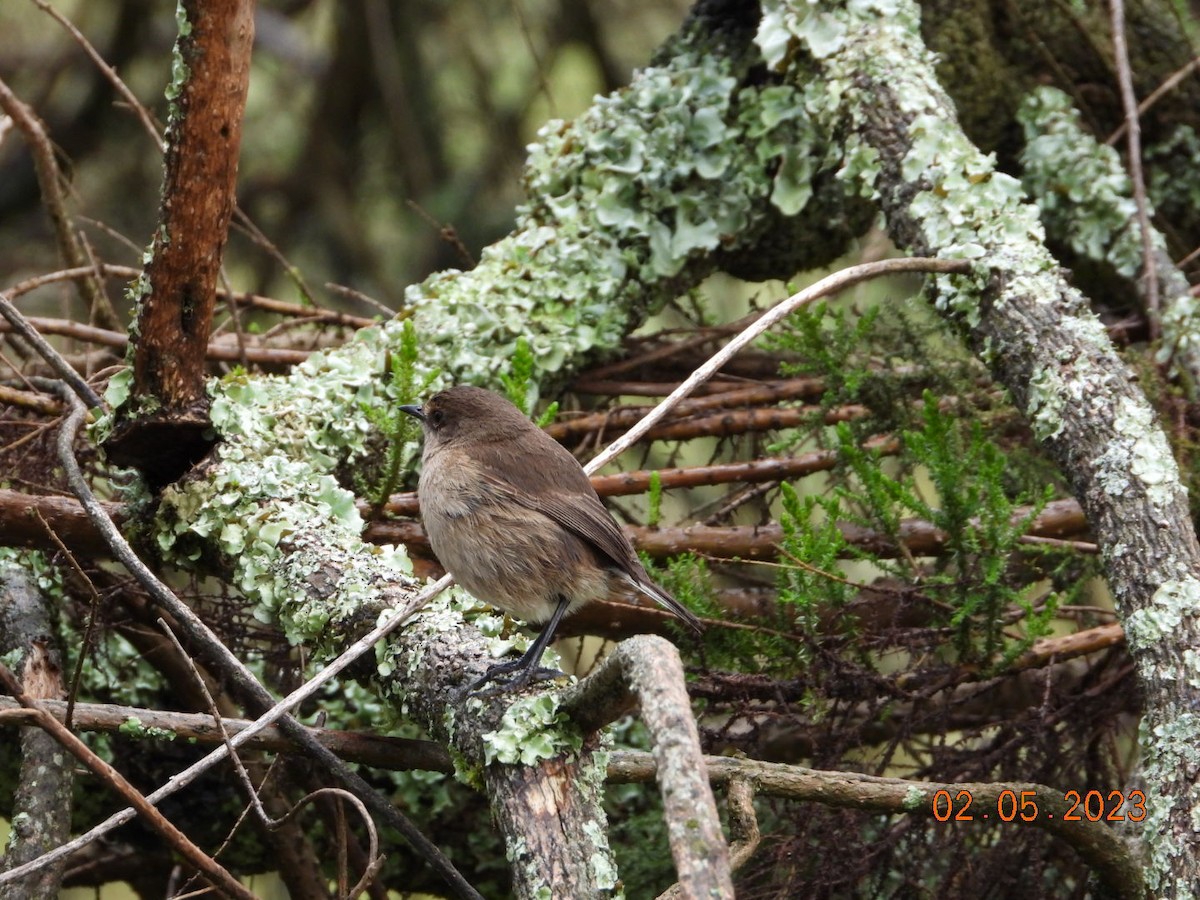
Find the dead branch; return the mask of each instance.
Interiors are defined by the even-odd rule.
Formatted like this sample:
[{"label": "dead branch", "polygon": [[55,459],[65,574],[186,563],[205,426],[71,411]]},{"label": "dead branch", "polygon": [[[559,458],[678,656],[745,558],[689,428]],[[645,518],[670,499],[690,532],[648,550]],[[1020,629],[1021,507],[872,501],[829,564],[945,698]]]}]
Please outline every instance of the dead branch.
[{"label": "dead branch", "polygon": [[86,268],[90,273],[77,281],[80,297],[91,314],[96,320],[109,327],[118,327],[119,320],[96,273],[94,265],[90,265],[76,235],[61,187],[63,179],[56,160],[53,146],[40,120],[33,110],[16,97],[5,82],[0,78],[0,106],[12,119],[25,137],[30,149],[43,201],[53,226],[61,255],[68,266]]},{"label": "dead branch", "polygon": [[662,791],[669,838],[684,897],[732,897],[732,886],[729,853],[721,828],[699,744],[699,736],[686,691],[678,650],[664,639],[640,635],[621,642],[596,671],[564,693],[562,709],[586,732],[594,732],[620,716],[636,703],[642,719],[650,733]]}]

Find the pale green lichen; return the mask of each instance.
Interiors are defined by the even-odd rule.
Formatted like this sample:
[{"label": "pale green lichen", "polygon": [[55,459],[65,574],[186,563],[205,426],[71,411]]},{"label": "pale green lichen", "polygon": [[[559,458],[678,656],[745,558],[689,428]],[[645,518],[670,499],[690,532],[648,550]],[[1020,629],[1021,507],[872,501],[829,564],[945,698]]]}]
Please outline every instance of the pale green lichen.
[{"label": "pale green lichen", "polygon": [[1149,498],[1155,505],[1163,507],[1172,502],[1180,488],[1179,473],[1175,459],[1162,430],[1155,421],[1153,412],[1147,404],[1122,397],[1117,409],[1114,424],[1115,430],[1132,441],[1129,472],[1141,481]]},{"label": "pale green lichen", "polygon": [[1194,619],[1200,612],[1200,580],[1190,575],[1164,582],[1155,592],[1147,604],[1126,617],[1123,626],[1130,649],[1136,651],[1151,649],[1166,642],[1175,640],[1183,621]]},{"label": "pale green lichen", "polygon": [[617,891],[611,896],[623,898],[624,894],[620,887],[620,876],[608,844],[606,822],[590,819],[583,824],[584,834],[596,849],[588,857],[588,866],[591,876],[591,882],[599,891]]},{"label": "pale green lichen", "polygon": [[187,16],[187,11],[183,2],[178,2],[176,12],[177,38],[173,46],[171,71],[172,77],[165,90],[165,97],[169,101],[168,132],[181,114],[177,101],[183,92],[191,71],[184,58],[182,43],[191,36],[192,26]]},{"label": "pale green lichen", "polygon": [[1036,437],[1040,440],[1046,440],[1058,436],[1065,426],[1063,417],[1066,401],[1063,379],[1054,368],[1043,366],[1035,370],[1028,387],[1025,413],[1033,428]]},{"label": "pale green lichen", "polygon": [[128,737],[141,739],[174,741],[177,736],[175,731],[155,726],[148,726],[135,716],[130,715],[126,718],[119,727],[119,732]]},{"label": "pale green lichen", "polygon": [[560,715],[559,708],[561,699],[557,692],[543,692],[520,697],[509,705],[497,730],[484,734],[482,739],[485,766],[493,763],[529,765],[567,753],[577,753],[582,745],[582,735],[566,716]]},{"label": "pale green lichen", "polygon": [[476,601],[456,585],[438,594],[410,616],[404,626],[405,632],[413,638],[401,646],[383,641],[375,646],[377,669],[383,676],[399,676],[391,680],[392,692],[402,701],[402,713],[408,713],[405,686],[414,683],[414,677],[422,666],[426,645],[440,635],[456,632],[465,622],[464,612],[476,606]]},{"label": "pale green lichen", "polygon": [[[1041,87],[1027,95],[1016,115],[1024,129],[1025,143],[1020,159],[1024,169],[1022,182],[1039,203],[1043,220],[1058,238],[1067,242],[1076,253],[1092,259],[1106,261],[1125,277],[1133,278],[1141,268],[1143,250],[1131,182],[1115,149],[1098,141],[1084,129],[1068,95],[1055,88]],[[1154,240],[1165,250],[1161,236],[1155,233]]]},{"label": "pale green lichen", "polygon": [[406,292],[416,325],[452,377],[495,383],[522,336],[528,341],[542,379],[555,376],[586,353],[615,348],[638,315],[673,296],[679,285],[671,281],[691,262],[739,239],[765,199],[787,214],[797,214],[810,199],[816,135],[797,89],[779,85],[740,88],[729,61],[716,55],[679,55],[669,66],[645,68],[624,91],[599,99],[573,123],[549,122],[529,149],[526,180],[531,202],[522,208],[513,235],[487,249],[471,273],[445,272]]},{"label": "pale green lichen", "polygon": [[[1193,773],[1200,769],[1200,755],[1196,752],[1200,744],[1200,716],[1189,710],[1180,710],[1168,718],[1152,723],[1148,718],[1142,720],[1140,742],[1144,752],[1143,766],[1148,786],[1162,785],[1164,789],[1148,791],[1145,821],[1140,824],[1141,831],[1155,838],[1147,842],[1149,857],[1146,869],[1147,885],[1151,896],[1161,896],[1168,887],[1171,897],[1192,898],[1196,895],[1182,883],[1165,884],[1165,874],[1177,869],[1176,859],[1193,857],[1190,837],[1200,828],[1200,786],[1186,773]],[[1176,808],[1185,802],[1192,811],[1191,834],[1181,834],[1172,825]],[[1170,786],[1185,777],[1190,783],[1184,792]]]},{"label": "pale green lichen", "polygon": [[[1107,263],[1119,274],[1131,280],[1143,272],[1145,252],[1132,183],[1115,149],[1098,141],[1082,125],[1080,115],[1067,94],[1055,88],[1041,87],[1030,93],[1017,112],[1027,141],[1020,157],[1024,168],[1023,183],[1039,204],[1042,219],[1052,233],[1080,256]],[[1178,362],[1200,348],[1200,303],[1186,288],[1186,282],[1177,278],[1164,281],[1178,287],[1162,300],[1162,340],[1156,356],[1158,363]],[[1160,232],[1151,228],[1150,241],[1158,259],[1168,260],[1166,240]],[[1190,179],[1171,178],[1173,182],[1190,183]],[[1200,145],[1192,153],[1200,160]]]},{"label": "pale green lichen", "polygon": [[[1033,286],[1037,276],[1054,269],[1055,262],[1039,243],[1045,238],[1035,207],[1026,202],[1018,181],[996,170],[994,157],[980,153],[948,116],[951,105],[934,74],[933,58],[919,36],[919,7],[904,0],[850,0],[843,4],[803,5],[767,0],[756,38],[768,65],[778,69],[799,49],[821,63],[821,94],[806,95],[808,113],[829,133],[838,133],[848,118],[851,134],[861,133],[869,112],[864,106],[845,102],[846,86],[867,76],[892,90],[891,102],[912,118],[907,129],[910,145],[901,165],[902,176],[923,188],[912,196],[908,212],[920,223],[925,244],[941,257],[989,260],[1011,272],[1014,280],[1026,275]],[[978,298],[984,285],[978,278],[937,278],[935,301],[940,309],[958,314],[970,327],[979,324]],[[856,138],[848,142],[839,177],[860,180],[857,193],[874,197],[880,172],[877,151]],[[1027,286],[1010,282],[1005,293],[1019,291]]]},{"label": "pale green lichen", "polygon": [[207,468],[204,478],[180,482],[165,489],[158,515],[158,544],[165,557],[185,565],[213,552],[229,561],[237,588],[256,603],[256,614],[269,619],[285,601],[291,605],[282,620],[291,640],[322,636],[329,620],[352,613],[386,584],[410,583],[411,563],[401,549],[364,544],[354,494],[340,486],[333,474],[336,467],[367,453],[368,422],[362,411],[363,402],[395,402],[381,373],[390,338],[396,338],[399,324],[365,332],[359,341],[337,353],[316,353],[284,379],[233,375],[212,386],[211,424],[224,438],[218,463]]},{"label": "pale green lichen", "polygon": [[927,792],[925,788],[917,785],[911,785],[906,789],[905,794],[902,800],[902,806],[905,810],[912,811],[926,808],[927,800]]}]

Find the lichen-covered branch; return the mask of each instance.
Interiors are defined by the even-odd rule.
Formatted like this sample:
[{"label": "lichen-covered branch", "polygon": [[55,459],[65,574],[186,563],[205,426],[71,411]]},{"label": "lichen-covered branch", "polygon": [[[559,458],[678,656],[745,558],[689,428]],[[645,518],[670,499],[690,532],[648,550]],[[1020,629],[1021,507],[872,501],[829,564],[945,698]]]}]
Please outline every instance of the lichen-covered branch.
[{"label": "lichen-covered branch", "polygon": [[[72,801],[73,766],[60,744],[40,727],[24,727],[19,730],[21,760],[13,800],[10,833],[5,851],[0,857],[0,871],[12,870],[65,841],[70,834]],[[34,571],[46,565],[27,556],[18,563],[9,550],[0,560],[0,651],[9,662],[20,660],[18,670],[26,692],[36,700],[57,699],[64,693],[59,649],[47,643],[52,631],[49,598],[35,585]],[[5,895],[16,900],[50,900],[60,895],[63,863],[30,874],[7,888]]]},{"label": "lichen-covered branch", "polygon": [[433,737],[449,747],[457,779],[486,791],[507,846],[515,895],[522,898],[555,896],[593,898],[617,896],[619,880],[609,847],[602,797],[606,758],[595,735],[585,736],[561,711],[558,691],[483,698],[464,695],[465,688],[482,675],[494,657],[509,648],[512,642],[499,636],[501,616],[479,616],[475,623],[493,633],[491,639],[462,620],[462,601],[444,594],[415,616],[399,639],[380,649],[378,680],[386,694]]},{"label": "lichen-covered branch", "polygon": [[[1100,142],[1082,127],[1079,115],[1063,92],[1046,86],[1031,92],[1017,112],[1025,131],[1026,145],[1020,158],[1024,168],[1022,182],[1038,203],[1042,221],[1052,236],[1081,257],[1108,264],[1115,273],[1141,286],[1145,263],[1139,222],[1129,177],[1116,151]],[[1157,358],[1182,379],[1193,397],[1200,385],[1200,308],[1184,275],[1171,261],[1164,235],[1153,229],[1150,239],[1162,295],[1161,316],[1161,343]]]}]

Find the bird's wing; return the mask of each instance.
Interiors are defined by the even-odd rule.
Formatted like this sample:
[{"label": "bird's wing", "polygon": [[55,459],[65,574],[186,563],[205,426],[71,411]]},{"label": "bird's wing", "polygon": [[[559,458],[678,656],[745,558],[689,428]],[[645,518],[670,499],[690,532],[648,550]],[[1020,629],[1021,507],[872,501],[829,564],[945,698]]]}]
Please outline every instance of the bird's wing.
[{"label": "bird's wing", "polygon": [[[476,457],[482,465],[485,479],[495,491],[526,508],[544,515],[580,538],[625,574],[632,586],[674,613],[698,633],[704,631],[700,620],[667,592],[651,581],[624,532],[600,500],[587,475],[569,452],[542,431],[536,429],[525,440],[541,451],[516,460],[512,442],[486,448]],[[536,456],[536,465],[527,461]]]},{"label": "bird's wing", "polygon": [[544,515],[579,537],[633,577],[642,569],[625,534],[603,505],[586,477],[571,459],[581,479],[557,477],[543,467],[521,471],[519,482],[502,474],[506,471],[488,467],[485,476],[495,490],[502,492],[506,497],[526,508]]}]

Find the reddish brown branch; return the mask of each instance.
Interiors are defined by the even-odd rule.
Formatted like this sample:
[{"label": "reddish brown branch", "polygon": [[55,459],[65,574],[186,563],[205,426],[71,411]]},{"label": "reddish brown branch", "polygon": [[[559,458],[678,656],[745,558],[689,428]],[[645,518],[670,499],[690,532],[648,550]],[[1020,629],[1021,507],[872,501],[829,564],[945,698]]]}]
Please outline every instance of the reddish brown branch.
[{"label": "reddish brown branch", "polygon": [[238,158],[254,28],[253,3],[243,0],[184,1],[180,11],[186,22],[176,44],[183,73],[176,72],[172,114],[167,137],[166,168],[158,226],[144,277],[147,291],[140,304],[136,329],[139,336],[134,357],[135,392],[169,411],[184,412],[205,401],[204,362],[212,322],[221,258],[233,210]]},{"label": "reddish brown branch", "polygon": [[[777,403],[787,400],[818,398],[825,389],[824,380],[812,378],[797,378],[740,388],[683,400],[677,404],[671,415],[671,420],[675,421],[689,417],[699,417],[706,413],[733,411],[749,412],[751,407]],[[647,414],[647,407],[627,406],[576,417],[551,424],[546,430],[557,440],[566,442],[597,432],[607,434],[624,431],[636,424]]]}]

